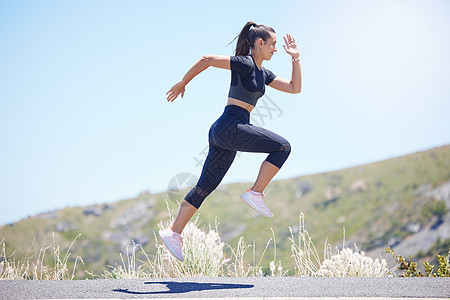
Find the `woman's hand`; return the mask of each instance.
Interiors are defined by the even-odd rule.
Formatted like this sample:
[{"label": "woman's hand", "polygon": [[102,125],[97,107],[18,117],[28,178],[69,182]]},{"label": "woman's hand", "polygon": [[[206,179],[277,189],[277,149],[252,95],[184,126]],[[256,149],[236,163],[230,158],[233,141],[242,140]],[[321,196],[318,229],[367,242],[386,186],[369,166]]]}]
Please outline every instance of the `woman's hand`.
[{"label": "woman's hand", "polygon": [[300,56],[299,49],[299,48],[294,38],[289,34],[287,34],[287,35],[283,37],[286,45],[283,45],[284,48],[287,54],[291,55],[292,58],[297,58]]},{"label": "woman's hand", "polygon": [[201,59],[196,62],[188,71],[182,79],[176,84],[166,93],[168,102],[173,102],[178,96],[180,93],[182,98],[183,98],[185,90],[185,86],[197,75],[206,69],[211,66],[219,68],[230,69],[230,56],[224,55],[204,55]]},{"label": "woman's hand", "polygon": [[166,93],[168,102],[173,102],[178,96],[181,92],[181,97],[183,98],[185,90],[185,84],[181,81],[177,83]]},{"label": "woman's hand", "polygon": [[293,37],[288,33],[284,38],[286,45],[283,46],[287,54],[296,59],[292,64],[292,76],[290,81],[286,79],[280,77],[276,77],[269,85],[271,87],[281,91],[295,94],[301,92],[302,83],[301,68],[299,59],[298,59],[300,55],[298,46]]}]

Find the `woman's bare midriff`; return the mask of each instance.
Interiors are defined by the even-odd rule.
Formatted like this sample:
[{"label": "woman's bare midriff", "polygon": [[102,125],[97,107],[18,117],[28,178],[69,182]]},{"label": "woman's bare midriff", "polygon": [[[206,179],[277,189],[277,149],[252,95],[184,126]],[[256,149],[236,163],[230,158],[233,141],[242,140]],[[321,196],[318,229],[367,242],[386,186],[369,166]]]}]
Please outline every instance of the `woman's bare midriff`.
[{"label": "woman's bare midriff", "polygon": [[236,105],[244,108],[250,112],[251,112],[254,107],[254,106],[250,104],[243,101],[228,97],[228,101],[227,105]]}]

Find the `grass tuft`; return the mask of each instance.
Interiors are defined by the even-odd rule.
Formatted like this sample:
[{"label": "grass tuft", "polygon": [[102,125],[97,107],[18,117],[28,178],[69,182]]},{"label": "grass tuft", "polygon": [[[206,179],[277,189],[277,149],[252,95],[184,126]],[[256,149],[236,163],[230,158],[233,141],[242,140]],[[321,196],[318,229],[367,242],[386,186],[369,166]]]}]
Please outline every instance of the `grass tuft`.
[{"label": "grass tuft", "polygon": [[[60,247],[56,243],[55,236],[53,232],[53,246],[41,247],[37,255],[35,254],[23,261],[15,261],[15,251],[9,255],[6,253],[6,245],[4,239],[0,242],[4,256],[0,259],[0,279],[5,280],[70,280],[74,279],[78,261],[84,264],[82,257],[75,257],[73,269],[71,273],[68,265],[71,254],[70,250],[71,250],[74,244],[81,234],[77,235],[62,258],[61,259]],[[50,249],[53,255],[52,263],[47,263],[46,257],[47,251]]]}]

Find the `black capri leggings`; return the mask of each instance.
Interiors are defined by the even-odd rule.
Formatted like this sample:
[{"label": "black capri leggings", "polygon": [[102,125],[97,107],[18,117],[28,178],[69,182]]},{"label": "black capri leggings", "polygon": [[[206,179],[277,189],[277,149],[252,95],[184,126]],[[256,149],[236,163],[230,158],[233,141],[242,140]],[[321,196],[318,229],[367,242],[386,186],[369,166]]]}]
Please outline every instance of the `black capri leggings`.
[{"label": "black capri leggings", "polygon": [[197,184],[186,196],[184,199],[198,209],[204,200],[212,191],[216,189],[231,165],[236,155],[237,151],[248,152],[269,153],[266,160],[279,168],[283,165],[290,153],[291,147],[288,141],[282,137],[266,129],[250,124],[250,112],[244,108],[234,105],[227,105],[222,115],[212,125],[209,131],[209,151],[203,167],[201,175]]}]

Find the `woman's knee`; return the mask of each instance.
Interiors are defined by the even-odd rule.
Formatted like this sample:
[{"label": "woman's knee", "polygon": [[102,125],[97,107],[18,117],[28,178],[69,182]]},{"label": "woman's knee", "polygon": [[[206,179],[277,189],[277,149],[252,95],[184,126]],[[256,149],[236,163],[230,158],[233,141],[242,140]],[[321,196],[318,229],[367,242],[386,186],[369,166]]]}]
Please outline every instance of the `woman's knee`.
[{"label": "woman's knee", "polygon": [[205,198],[211,193],[197,186],[195,186],[189,191],[184,200],[191,204],[192,205],[196,208],[199,209],[199,208],[205,199]]},{"label": "woman's knee", "polygon": [[289,155],[291,151],[291,146],[289,142],[288,141],[284,141],[286,142],[282,143],[282,147],[281,151],[283,151],[287,153],[287,155]]},{"label": "woman's knee", "polygon": [[278,151],[273,152],[269,154],[266,160],[279,168],[281,168],[284,163],[287,159],[291,151],[291,146],[289,142],[285,141],[286,142],[282,142],[280,147]]},{"label": "woman's knee", "polygon": [[287,159],[289,156],[291,152],[291,146],[289,142],[288,141],[284,141],[286,142],[282,143],[282,149],[279,151],[283,154],[281,155],[282,159],[282,163],[280,164],[284,164],[284,163]]}]

